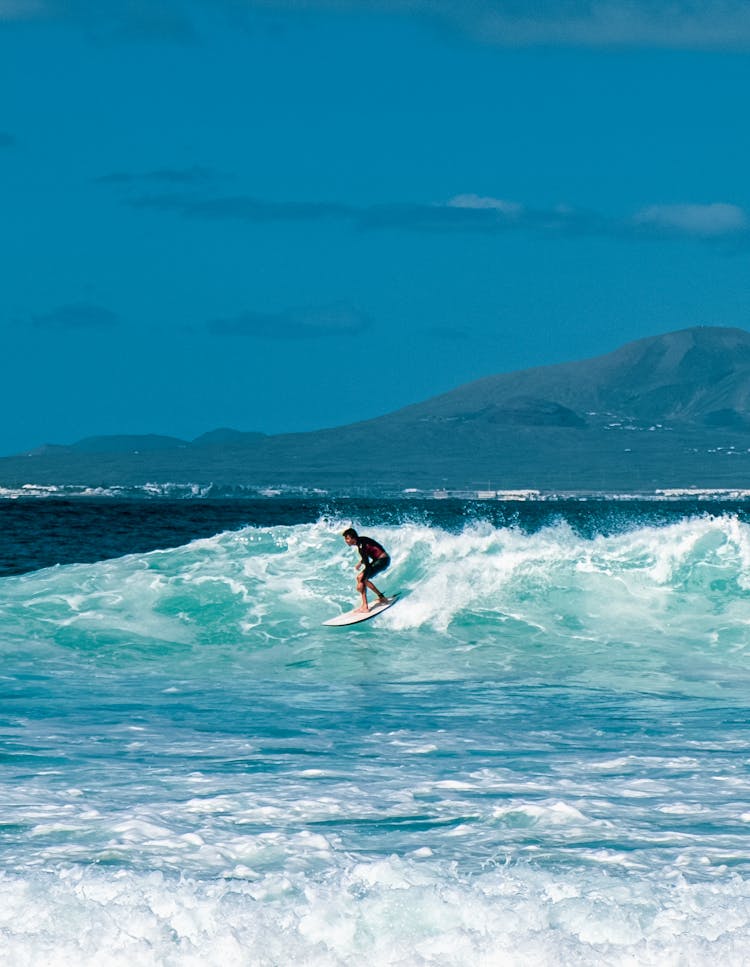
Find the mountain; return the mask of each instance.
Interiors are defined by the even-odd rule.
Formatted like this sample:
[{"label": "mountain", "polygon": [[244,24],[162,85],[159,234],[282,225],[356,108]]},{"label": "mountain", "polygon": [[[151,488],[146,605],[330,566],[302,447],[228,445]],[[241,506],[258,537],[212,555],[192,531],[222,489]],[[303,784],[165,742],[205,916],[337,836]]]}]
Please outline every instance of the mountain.
[{"label": "mountain", "polygon": [[392,414],[385,419],[410,422],[421,420],[473,420],[553,426],[553,410],[559,415],[555,425],[608,425],[614,420],[713,426],[738,422],[744,424],[750,414],[750,333],[737,329],[699,327],[636,341],[606,355],[587,360],[532,369],[484,378],[432,399]]},{"label": "mountain", "polygon": [[225,446],[244,446],[254,444],[265,438],[266,434],[255,432],[244,432],[228,428],[220,428],[204,434],[192,441],[190,445],[194,447]]},{"label": "mountain", "polygon": [[750,333],[739,329],[699,327],[643,339],[596,358],[490,376],[372,420],[314,432],[268,436],[223,428],[189,441],[157,436],[88,438],[66,447],[49,446],[22,456],[0,459],[0,485],[43,484],[136,485],[148,482],[213,483],[222,486],[304,486],[344,491],[448,488],[452,489],[635,490],[680,487],[750,487]]}]

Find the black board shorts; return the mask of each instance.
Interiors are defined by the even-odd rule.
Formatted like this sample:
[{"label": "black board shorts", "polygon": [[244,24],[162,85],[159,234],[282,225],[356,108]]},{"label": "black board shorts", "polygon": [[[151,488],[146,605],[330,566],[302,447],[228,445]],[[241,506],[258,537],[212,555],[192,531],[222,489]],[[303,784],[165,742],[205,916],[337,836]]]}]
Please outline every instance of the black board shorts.
[{"label": "black board shorts", "polygon": [[369,580],[375,575],[385,570],[390,564],[390,557],[386,555],[380,558],[375,559],[365,565],[363,572],[363,578],[365,581]]}]

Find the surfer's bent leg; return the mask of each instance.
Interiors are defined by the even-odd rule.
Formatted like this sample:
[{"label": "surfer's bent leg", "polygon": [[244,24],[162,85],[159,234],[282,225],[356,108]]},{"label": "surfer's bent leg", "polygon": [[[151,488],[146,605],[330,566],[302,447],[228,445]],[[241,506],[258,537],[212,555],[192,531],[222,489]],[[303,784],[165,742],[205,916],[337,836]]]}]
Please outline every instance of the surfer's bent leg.
[{"label": "surfer's bent leg", "polygon": [[[390,557],[386,556],[376,559],[367,564],[362,572],[363,584],[368,587],[378,596],[379,602],[383,602],[388,599],[375,587],[370,578],[376,574],[386,570],[390,563]],[[363,591],[363,610],[369,610],[366,599],[366,591]]]},{"label": "surfer's bent leg", "polygon": [[360,611],[365,612],[369,611],[366,589],[367,584],[369,583],[366,578],[367,565],[362,571],[357,573],[357,583],[356,585],[358,593],[360,593],[362,600]]}]

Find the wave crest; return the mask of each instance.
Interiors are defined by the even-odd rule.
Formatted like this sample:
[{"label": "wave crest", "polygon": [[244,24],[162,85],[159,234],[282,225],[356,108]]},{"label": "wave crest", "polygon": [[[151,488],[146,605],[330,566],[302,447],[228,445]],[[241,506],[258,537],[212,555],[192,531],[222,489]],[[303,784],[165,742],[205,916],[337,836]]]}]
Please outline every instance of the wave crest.
[{"label": "wave crest", "polygon": [[162,658],[210,663],[218,657],[262,666],[264,674],[288,673],[288,668],[324,668],[327,674],[347,674],[353,642],[367,642],[378,670],[410,675],[455,675],[461,669],[528,679],[543,673],[576,674],[596,683],[616,670],[630,681],[648,676],[652,687],[686,678],[726,684],[729,675],[745,670],[750,589],[750,526],[731,515],[689,518],[661,527],[640,527],[614,535],[580,536],[564,521],[531,533],[474,521],[455,533],[415,521],[371,529],[392,553],[393,564],[380,581],[386,592],[401,591],[404,599],[387,614],[353,631],[323,629],[322,620],[353,604],[356,554],[340,540],[344,523],[327,518],[297,526],[249,527],[170,549],[93,564],[57,567],[0,581],[4,649],[61,647],[107,660]]}]

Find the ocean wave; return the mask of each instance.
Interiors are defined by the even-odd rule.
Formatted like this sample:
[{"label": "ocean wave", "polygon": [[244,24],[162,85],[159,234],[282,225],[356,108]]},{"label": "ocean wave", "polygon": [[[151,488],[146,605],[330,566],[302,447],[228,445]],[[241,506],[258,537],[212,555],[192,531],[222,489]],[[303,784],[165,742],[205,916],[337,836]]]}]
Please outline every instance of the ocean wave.
[{"label": "ocean wave", "polygon": [[[327,492],[319,488],[283,485],[275,486],[260,486],[189,482],[152,481],[144,484],[125,484],[102,486],[63,484],[35,484],[29,483],[14,487],[0,486],[0,499],[15,500],[29,498],[103,498],[126,499],[155,499],[255,498],[292,497],[296,496],[317,497],[324,496]],[[737,497],[737,492],[716,492],[717,499],[726,494],[727,498]]]},{"label": "ocean wave", "polygon": [[366,643],[373,653],[373,673],[445,677],[467,674],[500,674],[513,680],[534,680],[542,669],[593,684],[619,674],[621,682],[649,681],[652,688],[703,682],[707,688],[726,689],[732,676],[745,676],[750,620],[750,526],[732,515],[694,517],[664,526],[636,527],[623,533],[582,537],[563,521],[530,533],[477,520],[454,532],[410,521],[375,529],[374,535],[389,548],[394,563],[380,581],[386,592],[400,591],[404,598],[386,614],[353,630],[321,628],[324,619],[355,604],[355,556],[339,537],[347,521],[328,518],[297,526],[249,527],[170,549],[90,564],[57,567],[0,580],[1,649],[75,650],[92,661],[163,660],[210,663],[220,655],[265,674],[316,673],[346,677],[351,666],[351,642]]}]

